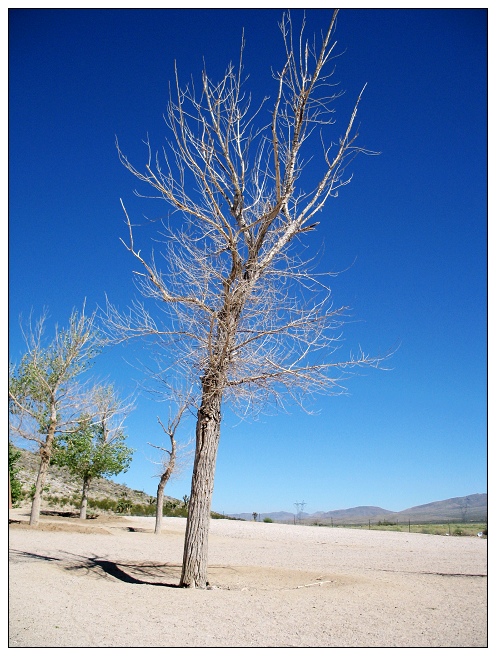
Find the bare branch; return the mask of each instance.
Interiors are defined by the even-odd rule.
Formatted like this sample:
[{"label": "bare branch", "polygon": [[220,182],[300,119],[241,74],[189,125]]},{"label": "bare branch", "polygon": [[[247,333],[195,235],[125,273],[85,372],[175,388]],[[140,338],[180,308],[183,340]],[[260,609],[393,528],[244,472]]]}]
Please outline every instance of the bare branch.
[{"label": "bare branch", "polygon": [[[243,69],[244,38],[237,67],[229,64],[222,79],[214,81],[204,69],[198,86],[192,81],[182,86],[177,69],[165,120],[171,137],[161,153],[154,155],[147,137],[147,159],[141,171],[129,162],[117,143],[119,159],[132,174],[171,208],[171,216],[162,222],[155,249],[145,253],[136,249],[132,223],[123,205],[128,228],[126,247],[140,265],[134,277],[140,297],[124,314],[109,302],[105,312],[110,340],[120,341],[140,336],[147,340],[161,367],[155,380],[174,375],[194,386],[197,397],[196,450],[185,544],[206,533],[223,403],[228,400],[242,416],[269,402],[280,408],[288,399],[303,404],[310,394],[343,394],[345,377],[360,367],[380,367],[387,356],[337,356],[349,308],[333,308],[328,272],[318,270],[316,262],[301,257],[310,233],[330,217],[322,211],[352,179],[348,167],[357,155],[373,153],[358,145],[355,124],[365,85],[352,110],[339,129],[335,113],[337,99],[341,94],[333,78],[337,49],[334,37],[338,13],[335,9],[319,44],[305,36],[305,22],[295,32],[289,12],[284,13],[280,24],[285,56],[279,72],[273,72],[276,87],[267,123],[261,112],[268,100],[253,108]],[[185,548],[182,585],[205,584],[206,566],[202,560],[200,575],[194,548]],[[182,413],[162,428],[172,441]],[[162,449],[171,462],[175,447]],[[303,178],[310,158],[313,164],[307,180]]]}]

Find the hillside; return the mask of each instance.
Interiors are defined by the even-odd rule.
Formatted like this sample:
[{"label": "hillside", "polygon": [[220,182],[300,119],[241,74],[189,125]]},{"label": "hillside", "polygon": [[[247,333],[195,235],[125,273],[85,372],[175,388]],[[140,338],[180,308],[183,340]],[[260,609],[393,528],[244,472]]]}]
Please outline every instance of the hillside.
[{"label": "hillside", "polygon": [[451,519],[465,521],[487,521],[488,505],[487,494],[473,494],[468,496],[452,498],[443,501],[439,501],[414,507],[395,514],[400,520],[409,518],[416,521],[418,517],[422,517],[422,521],[435,521],[438,517],[442,516],[446,519]]},{"label": "hillside", "polygon": [[319,517],[322,519],[331,519],[340,521],[344,519],[355,519],[359,520],[365,517],[369,518],[374,517],[379,517],[383,518],[393,513],[391,511],[375,506],[360,506],[352,508],[316,513],[309,517]]},{"label": "hillside", "polygon": [[[94,480],[91,485],[89,496],[94,499],[105,499],[118,500],[124,497],[133,504],[148,504],[150,500],[150,495],[142,491],[133,490],[124,485],[106,479],[100,478]],[[47,475],[46,485],[49,489],[45,492],[45,497],[49,496],[53,497],[66,498],[81,494],[81,484],[73,479],[66,467],[51,466]],[[25,492],[29,491],[36,480],[39,464],[39,457],[32,452],[16,447],[21,453],[21,457],[17,464],[20,469],[18,477]],[[164,501],[179,501],[171,497],[164,496]],[[42,499],[42,509],[48,508],[48,503]]]}]

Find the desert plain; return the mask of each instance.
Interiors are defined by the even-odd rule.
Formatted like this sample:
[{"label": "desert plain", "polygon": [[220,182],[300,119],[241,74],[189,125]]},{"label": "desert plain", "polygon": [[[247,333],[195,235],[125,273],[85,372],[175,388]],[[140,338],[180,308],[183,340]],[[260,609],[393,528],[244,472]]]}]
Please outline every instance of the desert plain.
[{"label": "desert plain", "polygon": [[186,519],[164,517],[161,534],[154,535],[154,518],[109,516],[83,521],[72,518],[42,516],[39,527],[29,528],[29,509],[9,510],[9,647],[287,647],[487,647],[487,540],[476,537],[449,536],[212,519],[209,542],[209,589],[178,588]]}]

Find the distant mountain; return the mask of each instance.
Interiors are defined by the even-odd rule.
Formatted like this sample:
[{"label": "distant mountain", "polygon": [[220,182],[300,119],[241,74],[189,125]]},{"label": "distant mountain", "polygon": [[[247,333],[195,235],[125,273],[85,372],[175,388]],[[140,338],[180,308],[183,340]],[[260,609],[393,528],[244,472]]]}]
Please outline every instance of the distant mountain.
[{"label": "distant mountain", "polygon": [[[360,506],[346,509],[327,511],[321,511],[311,514],[301,512],[298,517],[300,522],[306,524],[312,524],[317,522],[321,524],[358,524],[370,521],[377,522],[383,520],[405,522],[409,520],[417,522],[434,522],[459,521],[463,522],[476,521],[487,521],[487,493],[469,495],[464,497],[457,497],[413,507],[402,511],[396,512],[374,506]],[[295,514],[283,511],[258,514],[257,520],[262,522],[265,517],[270,517],[273,521],[286,523],[295,521]],[[253,520],[253,515],[249,513],[242,513],[229,515],[240,519]]]},{"label": "distant mountain", "polygon": [[446,519],[469,521],[487,520],[488,507],[487,494],[475,494],[464,497],[458,497],[413,507],[395,514],[400,518],[408,518],[417,520],[418,517],[425,518],[431,518],[443,517]]},{"label": "distant mountain", "polygon": [[[374,506],[359,506],[357,507],[347,509],[330,511],[320,514],[320,518],[330,519],[331,518],[340,520],[346,518],[348,519],[368,517],[385,516],[392,514],[392,511],[386,510],[382,508]],[[314,517],[314,515],[310,515],[309,517]]]}]

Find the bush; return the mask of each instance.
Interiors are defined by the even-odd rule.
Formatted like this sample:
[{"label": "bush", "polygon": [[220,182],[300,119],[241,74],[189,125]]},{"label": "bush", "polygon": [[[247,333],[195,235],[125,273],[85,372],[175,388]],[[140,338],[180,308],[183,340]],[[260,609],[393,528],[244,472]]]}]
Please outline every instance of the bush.
[{"label": "bush", "polygon": [[268,517],[265,517],[263,521],[263,522],[268,523],[273,523],[273,522],[272,518]]},{"label": "bush", "polygon": [[88,501],[88,507],[96,508],[101,510],[108,511],[116,512],[117,508],[117,503],[115,500],[107,498],[101,499],[93,499],[89,498]]},{"label": "bush", "polygon": [[[27,495],[31,502],[34,498],[36,488],[36,484],[34,483],[33,483]],[[49,485],[45,485],[42,489],[42,493],[46,493],[50,491],[50,489]]]},{"label": "bush", "polygon": [[156,507],[146,504],[133,504],[130,509],[129,514],[135,516],[154,516],[156,512]]},{"label": "bush", "polygon": [[9,442],[8,460],[10,483],[10,492],[12,505],[15,507],[23,497],[23,492],[21,482],[17,479],[17,475],[20,470],[16,463],[17,463],[21,456],[21,452],[19,451]]},{"label": "bush", "polygon": [[120,514],[129,514],[133,504],[126,498],[124,497],[117,502],[116,512]]}]

